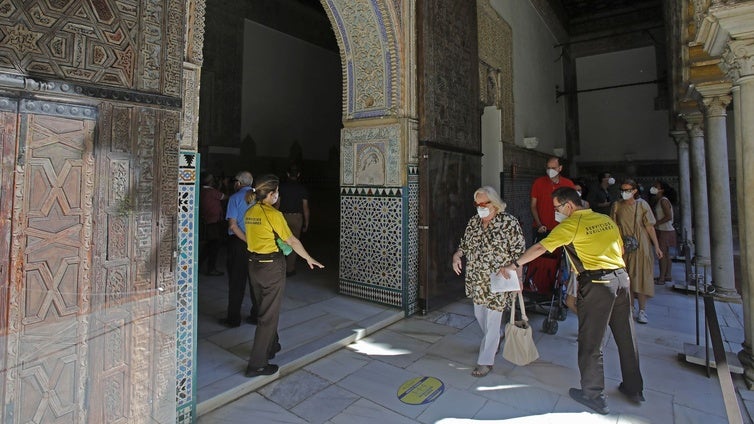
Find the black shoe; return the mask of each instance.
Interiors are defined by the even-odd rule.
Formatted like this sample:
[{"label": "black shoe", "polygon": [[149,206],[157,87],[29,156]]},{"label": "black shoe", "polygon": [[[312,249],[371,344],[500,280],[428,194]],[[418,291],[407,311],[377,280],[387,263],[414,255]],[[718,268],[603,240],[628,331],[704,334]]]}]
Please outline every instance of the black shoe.
[{"label": "black shoe", "polygon": [[645,401],[645,399],[642,392],[632,393],[627,390],[623,383],[620,383],[618,390],[632,402],[635,404],[639,405],[640,403]]},{"label": "black shoe", "polygon": [[260,368],[255,368],[247,367],[245,374],[246,377],[253,377],[265,375],[271,375],[276,373],[279,369],[278,365],[273,364],[269,364],[265,366]]},{"label": "black shoe", "polygon": [[610,412],[604,399],[600,399],[596,398],[591,399],[584,396],[582,389],[570,388],[569,393],[570,397],[580,403],[592,409],[596,412],[600,414],[605,415]]},{"label": "black shoe", "polygon": [[224,318],[219,320],[219,324],[226,327],[231,328],[235,328],[240,327],[240,322],[238,323],[231,322]]},{"label": "black shoe", "polygon": [[245,321],[247,324],[256,325],[258,324],[258,319],[256,315],[249,315],[245,320]]},{"label": "black shoe", "polygon": [[282,348],[280,344],[281,343],[275,343],[271,352],[269,353],[268,354],[268,359],[274,359],[276,355],[276,353],[280,352]]}]

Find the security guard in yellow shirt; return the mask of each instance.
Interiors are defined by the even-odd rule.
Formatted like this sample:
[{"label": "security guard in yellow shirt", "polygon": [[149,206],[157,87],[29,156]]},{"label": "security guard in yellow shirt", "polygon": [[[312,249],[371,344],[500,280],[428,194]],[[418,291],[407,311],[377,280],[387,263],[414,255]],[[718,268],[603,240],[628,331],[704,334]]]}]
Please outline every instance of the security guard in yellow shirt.
[{"label": "security guard in yellow shirt", "polygon": [[578,280],[577,314],[579,319],[578,336],[578,364],[581,375],[581,389],[571,388],[569,393],[572,398],[601,414],[609,414],[604,387],[603,350],[606,330],[609,325],[618,348],[623,381],[617,389],[631,401],[637,404],[644,400],[642,379],[629,295],[630,285],[622,256],[623,252],[622,239],[617,225],[607,216],[583,207],[579,196],[574,189],[564,187],[555,190],[552,195],[556,218],[560,222],[547,237],[529,248],[519,259],[501,269],[504,276],[548,251],[564,246],[579,273]]}]

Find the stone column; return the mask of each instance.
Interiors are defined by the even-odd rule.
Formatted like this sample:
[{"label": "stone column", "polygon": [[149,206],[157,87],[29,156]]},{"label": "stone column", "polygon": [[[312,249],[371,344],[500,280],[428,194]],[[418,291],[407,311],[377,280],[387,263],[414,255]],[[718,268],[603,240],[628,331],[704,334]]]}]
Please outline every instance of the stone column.
[{"label": "stone column", "polygon": [[691,195],[693,210],[693,232],[692,247],[695,253],[695,259],[701,273],[701,267],[709,267],[710,263],[709,218],[707,203],[707,180],[705,159],[704,135],[701,112],[684,115],[689,135],[691,176]]},{"label": "stone column", "polygon": [[[689,144],[689,135],[687,131],[671,131],[671,135],[675,141],[677,145],[679,169],[679,208],[680,208],[682,236],[688,241],[693,240],[692,223],[691,190],[691,178]],[[694,253],[692,248],[689,254],[693,257]]]},{"label": "stone column", "polygon": [[729,70],[728,74],[734,81],[733,91],[735,132],[736,176],[741,273],[740,278],[742,291],[744,319],[744,332],[745,338],[742,351],[737,355],[744,366],[744,377],[749,388],[754,387],[754,354],[751,347],[754,342],[754,299],[751,285],[754,281],[754,265],[750,265],[754,259],[754,208],[747,206],[747,194],[750,199],[754,190],[754,172],[745,158],[754,158],[754,39],[729,42],[730,49],[726,55],[726,64]]},{"label": "stone column", "polygon": [[710,223],[711,265],[712,282],[716,290],[715,294],[716,300],[729,301],[740,301],[740,297],[735,287],[735,279],[733,261],[733,241],[731,223],[731,197],[727,146],[726,109],[731,100],[731,83],[700,84],[694,88],[702,95],[703,110],[705,118],[706,140],[706,153],[709,217]]}]

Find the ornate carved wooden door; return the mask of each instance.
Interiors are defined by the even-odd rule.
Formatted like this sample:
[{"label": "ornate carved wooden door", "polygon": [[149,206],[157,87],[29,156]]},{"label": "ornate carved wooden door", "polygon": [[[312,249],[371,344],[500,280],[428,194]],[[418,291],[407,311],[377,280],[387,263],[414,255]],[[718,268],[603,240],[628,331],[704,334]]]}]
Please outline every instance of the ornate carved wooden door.
[{"label": "ornate carved wooden door", "polygon": [[469,218],[473,215],[472,195],[480,183],[481,145],[476,15],[476,2],[437,0],[425,0],[417,3],[417,17],[420,28],[417,43],[418,56],[419,130],[419,170],[420,180],[419,203],[419,228],[420,252],[419,265],[420,309],[434,310],[464,295],[463,279],[455,275],[451,266],[452,256],[459,242]]},{"label": "ornate carved wooden door", "polygon": [[0,177],[0,254],[0,330],[0,423],[138,423],[175,421],[175,299],[173,265],[177,203],[177,113],[129,106],[117,108],[102,102],[98,108],[46,101],[0,98],[0,147],[3,156]]}]

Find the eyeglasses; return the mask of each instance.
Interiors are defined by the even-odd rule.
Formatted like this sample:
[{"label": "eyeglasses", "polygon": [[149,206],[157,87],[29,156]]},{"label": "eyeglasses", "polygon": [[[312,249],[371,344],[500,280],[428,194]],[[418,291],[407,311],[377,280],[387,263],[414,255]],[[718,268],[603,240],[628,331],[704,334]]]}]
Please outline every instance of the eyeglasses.
[{"label": "eyeglasses", "polygon": [[484,202],[479,202],[481,203],[474,202],[474,205],[477,207],[484,207],[488,206],[491,202],[492,201],[488,201]]},{"label": "eyeglasses", "polygon": [[554,205],[554,209],[556,210],[560,210],[560,208],[566,205],[567,205],[567,203],[563,203],[559,205]]},{"label": "eyeglasses", "polygon": [[629,193],[635,190],[636,189],[631,188],[629,189],[621,189],[621,192],[624,193]]}]

